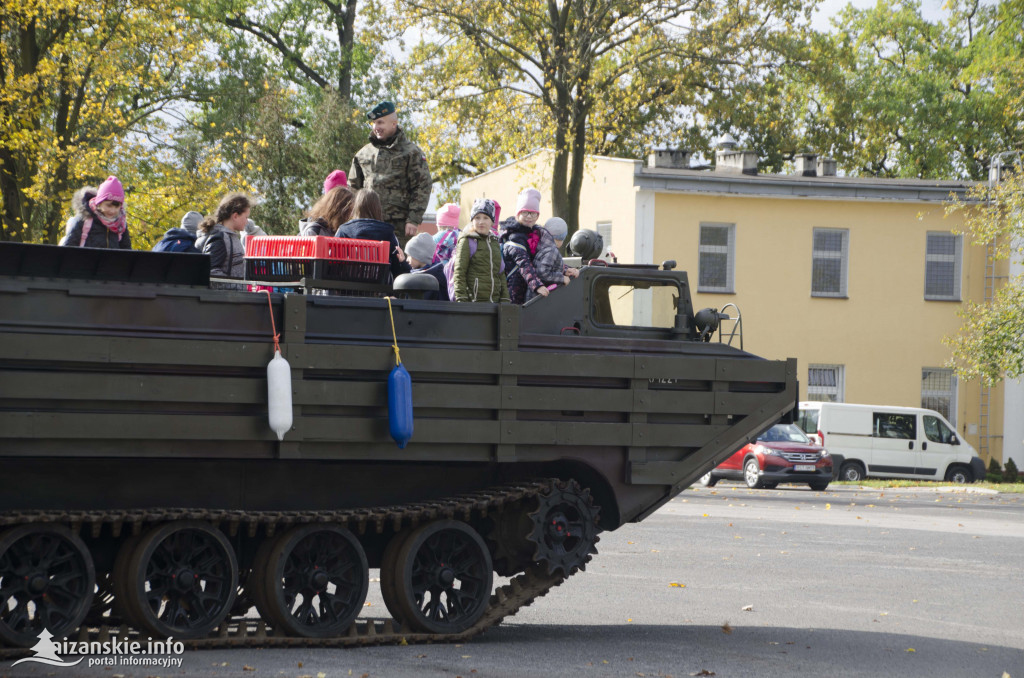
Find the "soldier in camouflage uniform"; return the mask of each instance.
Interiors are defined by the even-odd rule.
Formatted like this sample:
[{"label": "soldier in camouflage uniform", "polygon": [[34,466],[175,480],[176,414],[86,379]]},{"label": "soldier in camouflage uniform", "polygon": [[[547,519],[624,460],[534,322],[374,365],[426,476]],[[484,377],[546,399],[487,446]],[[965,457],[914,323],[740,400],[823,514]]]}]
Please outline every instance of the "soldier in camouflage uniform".
[{"label": "soldier in camouflage uniform", "polygon": [[403,248],[410,237],[416,234],[428,202],[432,187],[432,181],[425,156],[417,145],[406,139],[399,126],[394,104],[386,101],[379,104],[367,113],[372,128],[369,143],[359,150],[353,159],[348,178],[352,189],[372,188],[379,196],[383,205],[384,220],[392,224],[399,241]]}]

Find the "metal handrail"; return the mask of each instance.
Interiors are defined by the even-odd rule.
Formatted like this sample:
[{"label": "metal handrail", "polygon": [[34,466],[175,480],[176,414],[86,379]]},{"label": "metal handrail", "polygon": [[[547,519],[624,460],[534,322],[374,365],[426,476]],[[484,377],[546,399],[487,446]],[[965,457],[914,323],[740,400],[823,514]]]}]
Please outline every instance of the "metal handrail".
[{"label": "metal handrail", "polygon": [[[727,345],[731,346],[734,338],[739,338],[739,348],[743,351],[743,342],[742,319],[741,313],[738,307],[735,303],[727,303],[720,311],[720,320],[724,322],[719,323],[719,343],[723,343],[723,335],[725,334],[724,321],[728,320],[733,322],[732,328],[728,336]],[[731,307],[736,311],[736,317],[730,316],[726,310]]]}]

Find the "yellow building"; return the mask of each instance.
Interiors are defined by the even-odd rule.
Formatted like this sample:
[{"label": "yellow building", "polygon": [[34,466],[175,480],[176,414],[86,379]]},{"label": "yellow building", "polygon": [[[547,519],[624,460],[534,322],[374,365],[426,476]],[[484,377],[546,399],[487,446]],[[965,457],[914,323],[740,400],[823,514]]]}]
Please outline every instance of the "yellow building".
[{"label": "yellow building", "polygon": [[[951,354],[941,339],[958,331],[961,302],[983,300],[998,271],[986,270],[987,252],[956,234],[963,222],[959,215],[946,216],[945,207],[952,193],[963,196],[971,183],[837,177],[833,160],[798,155],[795,175],[756,174],[757,157],[747,151],[718,150],[714,168],[691,168],[689,155],[680,151],[654,151],[647,162],[590,156],[581,196],[580,226],[601,232],[608,250],[622,262],[651,264],[671,260],[688,273],[694,308],[736,306],[741,313],[744,349],[769,359],[797,357],[801,372],[801,399],[827,399],[847,402],[930,407],[943,413],[987,461],[1011,457],[1024,469],[1024,435],[1014,430],[1004,453],[1003,426],[1024,419],[1024,412],[1006,416],[1004,401],[1020,403],[1019,383],[983,392],[980,383],[959,381],[946,365]],[[503,217],[511,213],[519,190],[534,186],[543,192],[541,223],[550,215],[551,151],[542,150],[462,183],[462,213],[468,215],[473,199],[488,196],[503,205]],[[650,309],[634,308],[637,319],[649,317]]]}]

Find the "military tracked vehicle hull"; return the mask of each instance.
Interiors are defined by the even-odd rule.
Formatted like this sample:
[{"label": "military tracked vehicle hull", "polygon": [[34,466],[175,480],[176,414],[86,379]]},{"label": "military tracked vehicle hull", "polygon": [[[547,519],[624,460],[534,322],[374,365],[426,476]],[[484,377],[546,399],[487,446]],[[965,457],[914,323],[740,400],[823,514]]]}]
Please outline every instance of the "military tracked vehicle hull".
[{"label": "military tracked vehicle hull", "polygon": [[[0,243],[0,598],[0,646],[31,647],[44,626],[56,635],[87,639],[113,633],[171,636],[201,646],[243,644],[349,644],[467,638],[506,616],[587,565],[600,532],[643,519],[772,423],[790,414],[797,400],[796,361],[768,361],[717,342],[703,341],[694,321],[686,273],[646,267],[588,267],[569,286],[525,307],[392,299],[341,296],[271,295],[209,289],[205,256],[93,251]],[[389,438],[387,376],[394,363],[392,317],[403,364],[412,376],[415,431],[404,450]],[[281,441],[268,425],[267,364],[274,355],[273,326],[291,370],[293,424]],[[357,620],[368,585],[368,568],[380,568],[382,592],[393,620]],[[494,575],[514,577],[508,585],[492,591]]]}]

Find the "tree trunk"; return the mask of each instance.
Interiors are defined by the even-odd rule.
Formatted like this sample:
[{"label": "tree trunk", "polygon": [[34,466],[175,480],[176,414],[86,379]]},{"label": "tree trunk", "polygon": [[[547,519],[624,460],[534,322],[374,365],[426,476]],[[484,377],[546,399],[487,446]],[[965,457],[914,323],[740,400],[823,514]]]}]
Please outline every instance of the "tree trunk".
[{"label": "tree trunk", "polygon": [[575,102],[572,126],[571,167],[567,187],[567,213],[563,217],[568,225],[567,240],[580,228],[579,216],[580,196],[586,168],[586,126],[588,118],[589,108],[585,94],[580,94]]},{"label": "tree trunk", "polygon": [[553,216],[560,217],[571,223],[578,219],[578,204],[575,212],[571,207],[569,197],[569,161],[571,149],[569,142],[572,102],[569,92],[562,81],[556,77],[553,83],[556,95],[552,113],[555,120],[555,156],[553,161],[551,195]]},{"label": "tree trunk", "polygon": [[24,242],[26,235],[26,225],[31,217],[32,209],[31,201],[26,198],[22,192],[19,183],[19,162],[7,148],[0,148],[0,192],[3,202],[2,229],[0,233],[0,241]]},{"label": "tree trunk", "polygon": [[354,26],[356,15],[357,0],[346,0],[341,29],[339,33],[339,47],[340,65],[338,92],[343,101],[349,102],[351,95],[352,73],[352,59],[355,31]]}]

